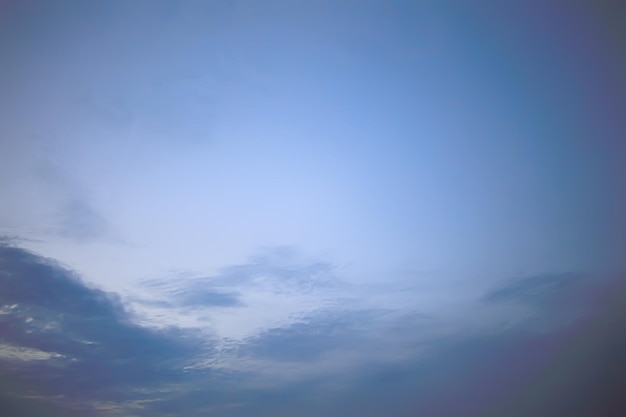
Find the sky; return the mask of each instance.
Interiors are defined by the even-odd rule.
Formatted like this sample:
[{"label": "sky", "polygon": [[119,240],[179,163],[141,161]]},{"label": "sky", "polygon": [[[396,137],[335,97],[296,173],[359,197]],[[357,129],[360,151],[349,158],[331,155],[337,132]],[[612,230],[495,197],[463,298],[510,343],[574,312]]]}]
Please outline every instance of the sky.
[{"label": "sky", "polygon": [[568,416],[622,415],[626,406],[618,397],[626,384],[626,340],[620,331],[626,319],[626,187],[626,33],[620,1],[334,1],[6,0],[0,3],[0,309],[0,404],[15,417],[42,415],[111,417],[212,416]]}]

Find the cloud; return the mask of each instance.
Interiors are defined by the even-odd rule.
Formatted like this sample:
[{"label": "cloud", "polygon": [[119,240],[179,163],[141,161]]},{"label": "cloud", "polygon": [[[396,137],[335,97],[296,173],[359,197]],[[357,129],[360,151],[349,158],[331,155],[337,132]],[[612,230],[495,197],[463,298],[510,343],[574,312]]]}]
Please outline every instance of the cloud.
[{"label": "cloud", "polygon": [[252,284],[259,287],[271,287],[274,291],[283,293],[292,291],[305,292],[321,288],[341,286],[341,282],[333,273],[335,268],[331,263],[303,259],[295,248],[287,246],[265,248],[258,254],[249,258],[245,263],[226,267],[222,269],[220,274],[209,279],[217,285],[231,286]]},{"label": "cloud", "polygon": [[108,230],[109,226],[103,216],[90,204],[85,200],[76,198],[67,202],[63,208],[59,212],[59,228],[58,232],[61,236],[81,241],[87,241],[99,238],[105,236]]},{"label": "cloud", "polygon": [[562,273],[560,274],[550,274],[525,277],[513,280],[492,291],[487,293],[482,299],[486,302],[501,302],[518,301],[531,304],[543,304],[561,295],[570,293],[576,286],[581,284],[583,277],[578,274],[568,273]]},{"label": "cloud", "polygon": [[143,280],[143,288],[148,290],[145,298],[134,300],[133,306],[141,320],[146,324],[158,326],[166,322],[164,316],[168,316],[175,322],[212,332],[223,342],[240,341],[273,328],[288,326],[314,311],[328,308],[347,298],[346,285],[334,273],[334,266],[328,263],[308,260],[298,254],[292,247],[266,248],[241,264],[224,267],[211,275],[198,274],[191,272],[176,273],[164,278]]},{"label": "cloud", "polygon": [[[436,314],[366,303],[327,305],[256,332],[227,349],[210,333],[182,326],[142,327],[117,295],[84,285],[77,275],[57,262],[20,248],[7,238],[0,247],[0,407],[18,417],[43,414],[50,415],[136,416],[276,416],[361,415],[365,417],[430,415],[471,417],[490,416],[620,415],[625,408],[618,387],[624,387],[626,340],[621,331],[626,320],[626,288],[620,280],[599,280],[596,287],[577,274],[555,274],[516,280],[490,291],[476,301],[477,308],[507,307],[512,301],[546,306],[534,321],[548,320],[556,313],[551,300],[559,294],[561,315],[582,308],[587,314],[537,333],[532,320],[507,328],[456,325],[440,331],[450,324]],[[311,278],[312,270],[323,276],[330,271],[314,263],[299,263],[279,256],[273,260],[255,260],[249,264],[226,268],[211,279],[194,280],[171,298],[183,300],[201,283],[212,282],[198,302],[189,302],[180,309],[201,304],[210,310],[240,312],[250,308],[248,302],[231,309],[226,283],[241,289],[250,284],[250,291],[263,290],[270,294],[298,296],[296,282],[302,284],[302,293],[314,293],[338,286]],[[580,280],[595,291],[582,298],[576,290]],[[468,310],[469,320],[486,320]],[[218,301],[201,298],[216,292]],[[246,291],[234,298],[246,299]]]},{"label": "cloud", "polygon": [[270,359],[278,361],[305,362],[315,361],[330,351],[338,349],[354,349],[358,343],[364,341],[363,332],[357,324],[365,322],[376,312],[372,311],[361,311],[359,312],[345,312],[339,316],[330,312],[326,314],[318,314],[310,316],[299,322],[283,327],[268,329],[256,337],[248,339],[241,348],[239,355]]},{"label": "cloud", "polygon": [[601,415],[624,415],[626,411],[626,401],[622,395],[626,386],[626,336],[622,330],[626,322],[626,287],[624,277],[610,277],[612,279],[600,278],[602,285],[593,289],[593,295],[587,298],[587,303],[592,304],[586,310],[595,312],[580,319],[576,323],[542,338],[542,344],[533,348],[548,350],[551,354],[550,360],[546,361],[540,372],[531,376],[525,384],[500,407],[496,408],[490,416],[503,415],[514,417],[532,415],[540,417],[559,415],[582,417]]},{"label": "cloud", "polygon": [[51,396],[63,395],[69,401],[96,398],[124,398],[128,387],[152,386],[159,377],[174,378],[183,366],[181,362],[198,349],[197,339],[176,329],[157,331],[143,328],[133,324],[117,296],[85,285],[75,275],[54,261],[13,246],[0,245],[0,287],[0,330],[3,354],[0,356],[3,368],[19,373],[29,384],[37,385]]},{"label": "cloud", "polygon": [[5,205],[0,222],[0,228],[3,232],[19,235],[21,240],[47,240],[56,237],[81,243],[113,237],[113,227],[95,202],[87,188],[84,178],[77,179],[64,162],[71,153],[60,155],[51,138],[24,138],[4,141],[0,145],[0,188],[2,188]]},{"label": "cloud", "polygon": [[199,289],[196,291],[189,291],[176,295],[179,305],[188,306],[200,305],[207,306],[229,307],[240,306],[242,305],[239,299],[239,294],[236,292],[222,292],[203,289]]},{"label": "cloud", "polygon": [[49,196],[48,202],[53,204],[54,209],[49,220],[48,232],[62,237],[80,242],[85,242],[103,238],[111,234],[111,226],[100,211],[95,207],[88,194],[75,180],[70,179],[69,174],[57,163],[50,159],[40,162],[36,171],[39,179],[45,187],[46,192]]},{"label": "cloud", "polygon": [[598,291],[612,285],[614,278],[598,274],[584,274],[571,273],[543,274],[518,278],[504,282],[495,288],[485,293],[481,299],[485,305],[511,311],[517,310],[525,313],[525,318],[517,323],[527,327],[532,326],[537,330],[546,332],[557,330],[571,323],[597,313],[600,306],[597,301]]},{"label": "cloud", "polygon": [[165,281],[156,282],[154,281],[147,285],[151,290],[155,290],[162,294],[165,301],[137,300],[141,303],[169,308],[178,307],[190,308],[197,307],[205,307],[209,308],[214,307],[240,307],[245,305],[240,300],[241,294],[235,291],[223,291],[219,289],[212,288],[210,284],[204,284],[200,280],[193,282],[187,282],[180,284],[172,284]]}]

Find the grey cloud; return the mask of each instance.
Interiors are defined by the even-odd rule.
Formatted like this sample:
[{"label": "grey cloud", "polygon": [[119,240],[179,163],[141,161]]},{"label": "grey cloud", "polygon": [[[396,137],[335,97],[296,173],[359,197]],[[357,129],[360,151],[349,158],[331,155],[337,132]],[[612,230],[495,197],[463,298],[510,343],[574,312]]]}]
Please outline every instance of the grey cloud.
[{"label": "grey cloud", "polygon": [[610,286],[613,278],[597,274],[565,273],[553,273],[524,277],[511,280],[485,294],[482,298],[482,302],[487,306],[505,308],[523,307],[527,317],[517,323],[527,329],[533,327],[535,331],[544,332],[551,332],[572,324],[597,313],[600,306],[597,301],[600,289]]},{"label": "grey cloud", "polygon": [[40,162],[37,172],[40,179],[45,184],[47,192],[51,193],[54,210],[54,214],[48,231],[61,237],[81,241],[90,241],[107,236],[111,231],[111,227],[103,215],[93,204],[85,191],[72,181],[60,166],[50,159]]},{"label": "grey cloud", "polygon": [[540,339],[541,346],[532,346],[535,352],[543,351],[548,352],[549,360],[544,362],[541,372],[530,376],[518,394],[510,396],[509,401],[498,407],[489,416],[507,415],[513,417],[520,417],[530,415],[541,417],[560,415],[583,417],[600,415],[607,416],[626,415],[626,400],[623,395],[626,384],[626,335],[622,330],[626,322],[626,282],[623,277],[613,277],[608,280],[599,277],[602,286],[591,289],[593,296],[587,298],[587,303],[592,304],[587,310],[592,312],[568,327]]},{"label": "grey cloud", "polygon": [[263,285],[268,284],[274,287],[276,291],[288,291],[295,288],[302,293],[322,287],[334,287],[342,284],[333,274],[334,268],[332,264],[324,262],[309,262],[299,259],[294,248],[286,247],[277,247],[275,248],[268,248],[259,255],[249,258],[247,263],[231,266],[223,269],[219,275],[210,278],[211,281],[219,285],[232,286],[243,284]]},{"label": "grey cloud", "polygon": [[570,294],[575,287],[581,284],[583,278],[581,275],[572,273],[562,273],[560,274],[550,274],[525,277],[513,280],[498,288],[486,294],[482,299],[486,302],[498,302],[519,301],[531,304],[543,304],[565,294]]},{"label": "grey cloud", "polygon": [[397,364],[374,365],[363,369],[353,377],[354,383],[338,397],[327,398],[331,406],[315,410],[308,415],[326,415],[341,410],[346,415],[380,416],[384,415],[405,416],[425,415],[478,417],[567,416],[588,417],[599,415],[613,416],[624,415],[626,403],[621,393],[626,386],[626,338],[621,330],[626,321],[626,288],[620,283],[612,285],[617,295],[600,297],[596,302],[606,306],[601,312],[548,333],[538,334],[529,329],[518,328],[491,334],[461,335],[438,341],[435,347],[423,356]]},{"label": "grey cloud", "polygon": [[235,292],[223,292],[204,289],[198,289],[196,290],[190,290],[176,296],[180,304],[188,306],[199,305],[210,306],[227,307],[242,306],[243,304],[239,299],[239,294]]},{"label": "grey cloud", "polygon": [[188,307],[241,307],[246,305],[241,299],[242,293],[238,290],[242,288],[248,289],[258,288],[277,293],[289,294],[294,292],[301,294],[323,289],[331,289],[346,285],[333,274],[334,268],[333,264],[322,262],[307,262],[298,258],[295,249],[287,247],[265,249],[260,255],[250,257],[246,263],[222,268],[216,275],[195,277],[190,273],[183,273],[182,278],[158,279],[144,280],[144,286],[157,292],[164,297],[171,306]]},{"label": "grey cloud", "polygon": [[27,242],[41,242],[40,240],[30,239],[24,238],[20,236],[14,235],[8,236],[10,235],[0,235],[0,245],[16,245],[20,243]]},{"label": "grey cloud", "polygon": [[[626,408],[620,389],[624,387],[625,339],[620,329],[626,319],[623,296],[609,301],[604,313],[550,333],[539,334],[519,328],[489,334],[459,335],[438,341],[436,346],[425,354],[397,363],[373,363],[355,370],[349,374],[323,374],[313,378],[275,387],[251,388],[234,380],[214,387],[209,392],[198,388],[193,379],[181,386],[180,395],[163,398],[148,407],[156,414],[161,410],[167,415],[175,415],[178,410],[189,410],[185,415],[200,416],[205,409],[217,416],[241,417],[254,416],[288,417],[295,414],[303,417],[357,415],[367,417],[393,416],[410,417],[417,415],[449,417],[516,417],[529,416],[548,417],[564,415],[582,417],[623,415]],[[320,339],[314,342],[312,350],[302,356],[287,359],[305,362],[315,357],[314,351],[333,347],[333,341],[323,342],[326,337],[350,338],[350,331],[329,331],[330,322],[305,324],[264,335],[278,344],[261,343],[266,349],[284,352],[278,345],[280,340],[296,349],[304,346],[318,335]],[[338,319],[338,329],[352,327]]]},{"label": "grey cloud", "polygon": [[93,201],[85,184],[81,179],[74,178],[65,166],[64,158],[56,153],[58,147],[53,146],[54,139],[37,137],[2,141],[0,145],[1,150],[0,173],[0,187],[3,192],[3,209],[0,224],[4,230],[11,231],[29,230],[29,236],[39,238],[52,235],[83,242],[104,238],[113,234],[112,226]]},{"label": "grey cloud", "polygon": [[248,339],[238,352],[243,356],[251,356],[257,358],[265,358],[274,360],[300,362],[313,361],[335,349],[348,349],[356,352],[368,349],[372,344],[364,324],[373,318],[386,312],[379,310],[363,310],[359,311],[326,312],[317,313],[304,318],[299,322],[283,327],[268,330],[256,337]]},{"label": "grey cloud", "polygon": [[145,286],[160,293],[166,300],[153,301],[137,300],[141,303],[164,307],[241,307],[245,305],[240,299],[240,294],[235,291],[226,291],[212,286],[211,283],[201,279],[182,282],[173,282],[168,280],[150,281],[143,282]]},{"label": "grey cloud", "polygon": [[[71,272],[54,262],[5,242],[0,248],[0,344],[60,354],[48,360],[15,361],[0,357],[0,407],[14,417],[37,415],[100,416],[195,416],[243,417],[336,416],[343,415],[411,417],[417,415],[477,417],[568,416],[580,417],[624,415],[626,407],[620,391],[625,387],[626,339],[622,330],[626,319],[624,280],[602,281],[591,297],[574,297],[577,291],[565,291],[569,277],[553,276],[553,285],[536,278],[485,294],[486,303],[501,303],[511,299],[536,300],[534,287],[546,285],[557,293],[587,304],[592,313],[545,333],[534,332],[530,326],[517,326],[496,332],[460,333],[433,340],[428,348],[396,361],[374,361],[342,373],[323,370],[310,378],[296,378],[288,384],[255,385],[259,376],[252,372],[232,372],[215,368],[184,369],[197,358],[211,359],[219,354],[211,349],[211,341],[176,328],[157,331],[134,325],[117,296],[85,285]],[[300,364],[316,367],[318,358],[341,349],[358,354],[373,348],[394,356],[385,340],[399,337],[397,333],[419,333],[426,326],[437,326],[437,319],[411,311],[388,320],[386,329],[372,325],[390,312],[374,309],[357,311],[336,309],[313,312],[295,324],[274,328],[244,342],[237,359],[263,361],[298,373]],[[562,310],[576,308],[575,303],[558,303]]]},{"label": "grey cloud", "polygon": [[53,261],[13,246],[1,245],[0,250],[0,307],[4,313],[0,315],[0,343],[57,353],[55,360],[20,363],[5,360],[0,363],[5,370],[18,373],[29,383],[36,384],[50,396],[63,396],[68,399],[111,398],[120,399],[127,395],[127,387],[152,386],[159,377],[173,380],[182,375],[181,369],[185,358],[197,351],[199,344],[190,334],[174,329],[158,332],[131,324],[117,296],[83,285],[76,276]]}]

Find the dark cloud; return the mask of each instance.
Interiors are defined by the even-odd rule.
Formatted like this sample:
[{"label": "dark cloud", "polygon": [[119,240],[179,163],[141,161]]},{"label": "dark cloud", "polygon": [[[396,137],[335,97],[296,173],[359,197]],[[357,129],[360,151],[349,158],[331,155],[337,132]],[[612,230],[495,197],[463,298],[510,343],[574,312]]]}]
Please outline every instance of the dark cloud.
[{"label": "dark cloud", "polygon": [[622,330],[626,324],[626,287],[624,278],[605,283],[600,291],[596,290],[589,300],[595,304],[594,313],[581,319],[574,325],[542,338],[543,346],[536,346],[537,350],[542,348],[550,352],[549,359],[538,372],[533,375],[500,407],[496,408],[491,416],[504,415],[514,417],[519,417],[531,415],[541,417],[560,415],[576,417],[599,416],[617,416],[626,415],[626,399],[623,394],[626,390],[626,333]]},{"label": "dark cloud", "polygon": [[615,293],[606,298],[606,293],[593,301],[603,307],[597,313],[547,333],[538,333],[517,328],[490,334],[466,335],[460,334],[437,341],[435,348],[413,359],[394,364],[374,364],[356,371],[339,395],[326,392],[323,401],[315,401],[311,391],[320,396],[321,388],[309,386],[309,391],[289,393],[311,407],[303,415],[357,415],[374,417],[389,415],[407,417],[418,415],[478,417],[567,416],[585,417],[626,415],[626,399],[622,396],[626,385],[626,335],[622,330],[626,322],[626,286],[615,284],[612,289]]},{"label": "dark cloud", "polygon": [[[525,332],[518,328],[490,334],[466,335],[460,334],[438,341],[434,349],[404,361],[385,363],[372,363],[347,374],[326,374],[280,386],[251,388],[245,384],[233,385],[226,383],[208,392],[191,385],[179,396],[161,400],[155,406],[155,410],[167,410],[174,415],[177,410],[189,408],[189,416],[202,415],[198,410],[209,409],[217,416],[242,417],[250,416],[285,417],[296,415],[303,417],[357,415],[367,417],[413,417],[417,415],[449,417],[509,417],[536,416],[541,417],[564,416],[587,417],[624,415],[626,404],[621,394],[626,386],[626,371],[622,365],[626,358],[625,336],[620,330],[626,322],[624,296],[619,301],[616,296],[604,313],[550,333]],[[305,324],[271,332],[255,342],[261,348],[273,358],[291,350],[304,349],[304,354],[282,359],[292,361],[316,359],[316,350],[326,351],[329,347],[322,339],[330,337],[329,346],[333,347],[335,337],[349,339],[350,331],[339,331],[340,337],[327,330],[331,323],[313,324],[308,329]],[[339,323],[338,328],[351,326]],[[307,343],[314,345],[308,350]]]},{"label": "dark cloud", "polygon": [[[568,416],[581,417],[626,415],[626,404],[621,395],[626,387],[626,336],[622,330],[626,322],[626,286],[622,280],[599,280],[594,291],[587,291],[593,282],[572,274],[535,277],[514,281],[483,296],[486,305],[518,302],[553,305],[551,300],[560,299],[557,309],[573,309],[584,302],[588,314],[545,332],[536,332],[532,326],[521,325],[494,332],[460,332],[428,341],[428,349],[417,349],[405,358],[394,358],[396,350],[386,350],[389,360],[364,363],[346,373],[326,369],[304,379],[297,375],[302,366],[315,367],[321,357],[336,351],[358,354],[374,349],[385,351],[385,339],[399,337],[399,333],[419,333],[426,326],[436,325],[438,319],[413,312],[390,319],[387,328],[372,326],[386,311],[373,309],[357,311],[335,309],[313,312],[296,323],[271,329],[245,341],[239,348],[235,361],[252,360],[284,368],[294,374],[289,383],[279,383],[254,372],[194,366],[195,362],[219,357],[205,334],[202,338],[189,331],[173,328],[158,331],[132,324],[118,296],[83,284],[77,276],[53,260],[42,257],[12,245],[9,238],[0,247],[0,404],[4,416],[21,417],[34,415],[67,416],[153,416],[286,417],[297,415],[302,417],[350,415],[412,417],[416,415],[476,417]],[[555,314],[555,306],[542,309],[544,316]],[[210,291],[206,304],[225,303],[211,299]],[[234,268],[243,280],[242,268]]]},{"label": "dark cloud", "polygon": [[[294,384],[276,391],[268,390],[265,400],[256,399],[257,412],[247,406],[230,415],[289,416],[295,408],[300,416],[334,415],[393,416],[411,417],[416,415],[477,417],[568,416],[585,417],[626,415],[626,401],[622,397],[626,384],[626,334],[621,330],[626,323],[626,286],[622,280],[592,279],[578,274],[554,274],[517,281],[506,291],[502,288],[485,295],[490,302],[501,302],[518,299],[549,304],[540,319],[549,320],[551,314],[571,315],[582,309],[588,313],[539,333],[530,323],[495,332],[458,334],[440,338],[430,343],[429,349],[399,362],[374,362],[354,370],[349,375],[339,374],[328,375]],[[244,352],[249,355],[283,361],[312,361],[335,348],[349,348],[356,353],[375,347],[359,330],[359,323],[370,323],[379,312],[372,311],[348,315],[333,315],[266,332],[248,344]],[[430,319],[421,315],[412,315],[412,326],[404,326],[405,332],[421,330],[415,322]],[[389,333],[380,333],[379,337],[389,337]],[[550,300],[561,300],[555,305]]]},{"label": "dark cloud", "polygon": [[182,361],[197,350],[197,341],[189,334],[176,329],[158,332],[132,324],[117,296],[85,285],[75,275],[52,260],[44,258],[17,247],[2,245],[0,249],[0,309],[0,342],[4,347],[15,346],[27,353],[31,351],[54,354],[49,360],[3,360],[2,367],[12,372],[18,372],[27,381],[38,384],[47,395],[79,400],[113,398],[117,400],[128,395],[128,388],[151,386],[160,378],[174,380],[181,375]]}]

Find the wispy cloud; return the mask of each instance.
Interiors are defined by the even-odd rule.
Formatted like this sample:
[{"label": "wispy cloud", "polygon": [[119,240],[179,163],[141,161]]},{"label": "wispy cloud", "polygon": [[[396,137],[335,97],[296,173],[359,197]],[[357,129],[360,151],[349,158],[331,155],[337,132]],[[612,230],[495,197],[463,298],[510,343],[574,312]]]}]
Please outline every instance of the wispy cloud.
[{"label": "wispy cloud", "polygon": [[566,273],[561,274],[552,274],[524,277],[509,281],[500,287],[486,294],[483,299],[487,302],[506,302],[515,301],[533,304],[545,304],[550,300],[569,293],[584,282],[583,278],[580,274]]},{"label": "wispy cloud", "polygon": [[100,209],[96,205],[83,180],[75,178],[62,163],[68,155],[61,155],[49,144],[54,141],[49,138],[29,139],[0,142],[0,187],[2,187],[5,205],[0,224],[3,233],[19,235],[20,239],[43,240],[48,241],[52,239],[58,242],[57,238],[76,243],[83,243],[112,238],[114,228]]},{"label": "wispy cloud", "polygon": [[334,266],[328,263],[304,260],[293,248],[268,248],[259,255],[251,257],[246,263],[225,267],[213,275],[209,276],[190,272],[175,274],[166,278],[145,280],[142,284],[152,298],[136,300],[135,309],[146,324],[159,325],[165,312],[162,308],[167,308],[167,313],[179,323],[186,323],[191,327],[208,328],[225,342],[244,339],[275,327],[287,326],[298,321],[301,317],[314,311],[331,307],[348,298],[346,290],[347,285],[334,274]]},{"label": "wispy cloud", "polygon": [[107,235],[109,230],[109,226],[103,216],[98,212],[86,200],[77,198],[67,202],[59,211],[59,226],[58,233],[64,237],[84,242],[100,238]]}]

